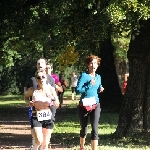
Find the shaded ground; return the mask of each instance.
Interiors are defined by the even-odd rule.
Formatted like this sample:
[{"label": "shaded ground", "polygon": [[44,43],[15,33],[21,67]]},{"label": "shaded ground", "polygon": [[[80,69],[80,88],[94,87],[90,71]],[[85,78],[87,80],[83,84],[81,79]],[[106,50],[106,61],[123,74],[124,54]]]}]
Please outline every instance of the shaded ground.
[{"label": "shaded ground", "polygon": [[[28,108],[25,104],[25,106],[21,106],[14,109],[8,109],[6,110],[0,109],[0,149],[4,150],[13,149],[29,150],[30,144],[31,144],[31,140],[30,127],[28,119]],[[66,99],[64,102],[63,108],[58,108],[57,111],[56,120],[59,120],[60,122],[60,119],[63,114],[62,112],[65,111],[67,104],[71,102],[71,100],[67,101]],[[51,149],[60,150],[68,150],[71,148],[64,148],[66,147],[57,143],[53,143]],[[56,141],[54,140],[52,139],[52,141]]]}]

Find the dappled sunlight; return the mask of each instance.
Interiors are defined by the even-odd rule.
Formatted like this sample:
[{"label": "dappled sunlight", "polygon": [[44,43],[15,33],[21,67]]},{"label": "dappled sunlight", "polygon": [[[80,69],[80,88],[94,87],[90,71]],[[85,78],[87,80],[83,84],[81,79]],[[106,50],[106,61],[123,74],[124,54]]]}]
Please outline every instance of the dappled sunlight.
[{"label": "dappled sunlight", "polygon": [[[0,118],[0,132],[1,130],[0,139],[0,145],[1,145],[0,149],[20,149],[24,150],[29,148],[31,141],[30,125],[28,119],[28,106],[23,104],[18,103],[20,100],[7,100],[6,103],[4,98],[0,110],[1,115]],[[79,150],[79,136],[80,128],[79,119],[77,115],[77,108],[78,100],[68,100],[67,95],[64,102],[63,107],[57,109],[55,125],[51,139],[52,149],[61,150]],[[135,149],[142,150],[150,150],[149,145],[149,141],[150,141],[149,137],[149,133],[140,135],[136,137],[132,138],[130,137],[121,139],[117,139],[113,136],[116,129],[118,121],[118,113],[114,112],[108,109],[104,110],[102,109],[98,128],[99,134],[99,145],[98,150],[137,150]],[[91,128],[89,120],[88,128],[88,132],[86,140],[86,150],[91,150],[90,142],[90,138]],[[65,94],[70,95],[69,92]],[[12,103],[11,105],[8,103]]]}]

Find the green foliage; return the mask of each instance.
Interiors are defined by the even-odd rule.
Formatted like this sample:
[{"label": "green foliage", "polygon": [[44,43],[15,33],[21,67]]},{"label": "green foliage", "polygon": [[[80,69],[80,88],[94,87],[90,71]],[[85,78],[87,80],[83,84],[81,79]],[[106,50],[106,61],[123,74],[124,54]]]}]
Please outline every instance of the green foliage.
[{"label": "green foliage", "polygon": [[[12,82],[20,89],[23,85],[24,81],[28,74],[31,74],[35,68],[36,60],[40,57],[44,57],[51,60],[55,66],[55,72],[59,72],[59,64],[57,61],[59,55],[65,50],[67,46],[75,46],[75,50],[81,55],[75,65],[79,72],[85,69],[83,61],[85,57],[90,54],[94,54],[99,55],[99,51],[101,44],[107,37],[111,36],[113,44],[116,48],[116,55],[120,60],[126,58],[126,53],[127,51],[131,33],[135,30],[138,35],[139,23],[140,19],[146,19],[150,17],[149,1],[125,0],[88,0],[72,1],[68,0],[64,1],[60,0],[54,1],[44,0],[40,1],[25,1],[11,0],[0,3],[2,10],[0,15],[1,21],[0,25],[1,29],[0,34],[1,39],[0,43],[1,65],[0,67],[2,72],[5,72],[4,66],[10,68],[11,71],[15,68],[19,69],[15,76],[19,75],[20,78],[14,78]],[[71,65],[67,66],[71,68]],[[17,94],[18,90],[16,90]]]},{"label": "green foliage", "polygon": [[148,1],[127,0],[121,0],[115,1],[111,0],[109,5],[106,9],[108,15],[110,20],[110,24],[112,27],[112,34],[111,34],[113,45],[115,46],[116,50],[116,55],[119,60],[126,59],[127,52],[129,45],[130,39],[133,32],[133,30],[135,34],[139,34],[139,27],[140,29],[139,21],[142,20],[147,20],[150,16],[150,10],[149,6],[150,2]]},{"label": "green foliage", "polygon": [[110,23],[113,25],[115,30],[114,31],[122,32],[123,31],[127,31],[136,30],[136,32],[139,28],[139,20],[147,20],[150,16],[150,10],[149,6],[150,2],[148,1],[144,1],[140,2],[136,0],[126,0],[114,1],[112,0],[106,10],[107,10],[107,14],[108,14],[110,19]]},{"label": "green foliage", "polygon": [[121,36],[119,33],[118,35],[116,34],[114,35],[113,33],[111,37],[112,39],[112,44],[114,45],[115,49],[115,54],[117,59],[121,61],[123,60],[127,61],[127,52],[129,47],[130,37],[128,34],[129,33],[123,32],[122,32]]},{"label": "green foliage", "polygon": [[19,47],[18,41],[18,37],[11,37],[13,38],[9,38],[3,45],[2,51],[3,55],[3,56],[0,58],[6,62],[2,62],[7,65],[5,66],[7,67],[14,66],[14,64],[16,60],[21,58],[21,53],[20,55],[17,51],[18,46]]}]

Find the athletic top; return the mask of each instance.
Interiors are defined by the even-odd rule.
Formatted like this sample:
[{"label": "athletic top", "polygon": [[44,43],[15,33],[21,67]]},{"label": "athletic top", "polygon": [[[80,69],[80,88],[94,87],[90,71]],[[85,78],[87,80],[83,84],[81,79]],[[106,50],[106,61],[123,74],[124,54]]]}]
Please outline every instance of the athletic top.
[{"label": "athletic top", "polygon": [[78,80],[77,75],[73,75],[75,76],[71,76],[71,87],[76,87],[77,85]]},{"label": "athletic top", "polygon": [[33,101],[37,101],[35,102],[39,101],[46,102],[51,102],[51,100],[48,96],[47,98],[46,92],[45,95],[43,95],[39,94],[38,90],[35,90],[33,94],[33,99],[32,97]]},{"label": "athletic top", "polygon": [[[47,85],[46,91],[47,90],[45,94],[46,95],[43,95],[39,94],[38,90],[37,89],[37,85],[35,88],[33,93],[32,100],[37,102],[38,101],[47,102],[51,103],[50,104],[51,107],[53,105],[53,101],[50,100],[52,99],[47,96],[50,95],[50,85]],[[35,116],[36,112],[35,107],[33,107],[32,115]]]},{"label": "athletic top", "polygon": [[[94,97],[96,101],[96,103],[99,103],[98,91],[99,93],[101,86],[102,88],[101,81],[101,76],[97,74],[96,75],[95,77],[90,76],[87,72],[85,72],[81,74],[78,81],[76,91],[77,94],[80,94],[81,92],[80,102],[82,105],[82,99],[87,98]],[[93,79],[95,80],[95,84],[93,85],[91,84],[91,80]]]},{"label": "athletic top", "polygon": [[54,80],[55,84],[59,84],[57,83],[60,82],[59,78],[57,74],[51,74],[51,76]]},{"label": "athletic top", "polygon": [[[53,105],[52,101],[50,100],[52,99],[47,96],[50,94],[46,93],[44,94],[46,95],[43,95],[39,94],[38,90],[34,90],[32,98],[32,100],[38,102],[36,101],[49,102],[51,107],[51,105]],[[47,89],[49,89],[48,87]]]}]

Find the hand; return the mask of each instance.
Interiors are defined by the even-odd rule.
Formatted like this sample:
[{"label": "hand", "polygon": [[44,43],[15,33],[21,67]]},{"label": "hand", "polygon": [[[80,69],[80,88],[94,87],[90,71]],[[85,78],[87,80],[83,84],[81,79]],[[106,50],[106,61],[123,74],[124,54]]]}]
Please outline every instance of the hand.
[{"label": "hand", "polygon": [[30,101],[29,104],[30,107],[33,107],[34,106],[34,102],[32,101]]},{"label": "hand", "polygon": [[100,92],[103,92],[104,90],[104,88],[102,86],[100,89]]},{"label": "hand", "polygon": [[90,83],[93,85],[95,84],[95,80],[93,78]]},{"label": "hand", "polygon": [[50,94],[47,94],[46,92],[46,96],[51,99],[54,97]]}]

